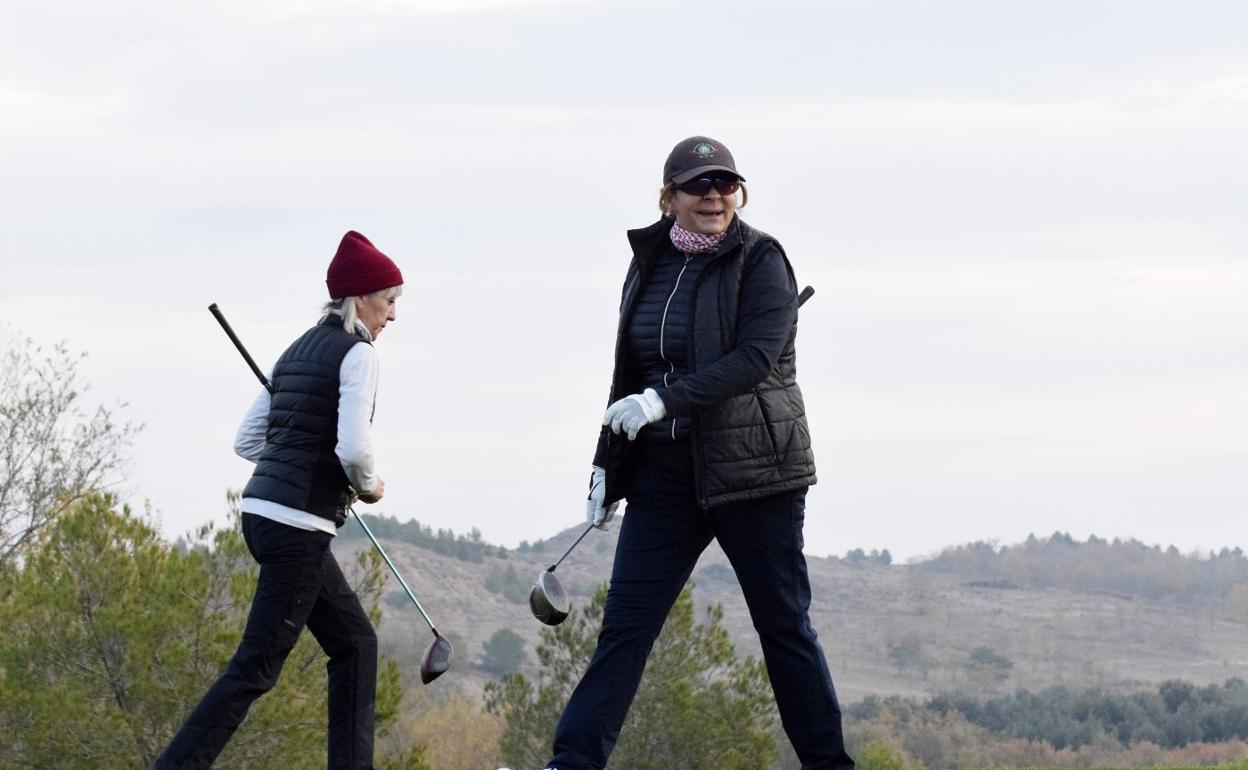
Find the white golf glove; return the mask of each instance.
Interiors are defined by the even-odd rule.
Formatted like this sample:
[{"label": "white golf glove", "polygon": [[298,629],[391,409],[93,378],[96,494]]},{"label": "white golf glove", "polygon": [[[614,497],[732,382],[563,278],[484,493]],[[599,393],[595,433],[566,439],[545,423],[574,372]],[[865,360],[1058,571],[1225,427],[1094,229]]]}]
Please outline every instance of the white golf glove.
[{"label": "white golf glove", "polygon": [[610,531],[609,523],[613,517],[619,505],[618,500],[607,507],[604,507],[605,493],[605,469],[593,465],[591,475],[590,487],[586,507],[586,519],[596,527],[604,531]]},{"label": "white golf glove", "polygon": [[647,388],[643,393],[631,395],[617,401],[609,406],[604,415],[602,423],[605,426],[609,425],[613,433],[619,434],[622,430],[626,432],[629,440],[634,440],[642,427],[662,419],[666,416],[666,408],[661,399],[653,389]]}]

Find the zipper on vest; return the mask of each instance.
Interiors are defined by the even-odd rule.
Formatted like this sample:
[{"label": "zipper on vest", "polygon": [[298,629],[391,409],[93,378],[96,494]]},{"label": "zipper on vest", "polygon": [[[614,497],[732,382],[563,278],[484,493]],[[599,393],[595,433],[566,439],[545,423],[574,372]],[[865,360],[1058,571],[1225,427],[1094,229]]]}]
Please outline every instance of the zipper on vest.
[{"label": "zipper on vest", "polygon": [[[674,372],[674,364],[666,358],[664,344],[666,319],[671,302],[679,286],[682,277],[692,259],[692,254],[686,253],[684,264],[677,276],[671,292],[665,304],[660,325],[660,343],[659,350],[661,360],[669,364],[669,371],[664,373],[663,382],[665,387],[670,387],[669,375]],[[672,417],[672,440],[676,440],[676,418]]]}]

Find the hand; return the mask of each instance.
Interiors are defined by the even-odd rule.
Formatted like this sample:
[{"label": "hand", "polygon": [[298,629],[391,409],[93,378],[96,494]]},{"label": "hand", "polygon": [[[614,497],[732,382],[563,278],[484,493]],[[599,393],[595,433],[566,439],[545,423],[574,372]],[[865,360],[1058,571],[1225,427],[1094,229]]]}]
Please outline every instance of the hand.
[{"label": "hand", "polygon": [[618,500],[605,508],[603,504],[605,499],[605,469],[593,465],[591,475],[590,487],[586,507],[586,519],[596,527],[604,531],[610,531],[609,523],[613,517],[619,504]]},{"label": "hand", "polygon": [[380,501],[384,495],[385,482],[379,475],[374,491],[370,493],[363,493],[359,494],[359,498],[363,503],[374,504]]},{"label": "hand", "polygon": [[624,429],[629,440],[634,440],[642,427],[662,419],[666,416],[666,408],[661,399],[653,389],[647,388],[643,393],[631,395],[617,401],[609,406],[604,415],[602,423],[605,426],[609,425],[613,433],[618,434]]}]

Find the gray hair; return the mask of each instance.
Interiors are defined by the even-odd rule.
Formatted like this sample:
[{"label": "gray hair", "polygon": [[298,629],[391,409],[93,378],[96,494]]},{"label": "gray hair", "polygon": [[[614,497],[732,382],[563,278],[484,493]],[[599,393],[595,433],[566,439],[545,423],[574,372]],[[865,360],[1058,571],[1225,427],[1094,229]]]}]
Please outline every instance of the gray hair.
[{"label": "gray hair", "polygon": [[[356,296],[351,296],[329,300],[322,307],[322,320],[332,314],[342,317],[344,330],[353,334],[356,330],[363,330],[366,337],[371,337],[366,327],[359,320],[356,308]],[[402,284],[377,291],[367,295],[362,295],[361,298],[381,295],[387,300],[398,298],[402,293]]]}]

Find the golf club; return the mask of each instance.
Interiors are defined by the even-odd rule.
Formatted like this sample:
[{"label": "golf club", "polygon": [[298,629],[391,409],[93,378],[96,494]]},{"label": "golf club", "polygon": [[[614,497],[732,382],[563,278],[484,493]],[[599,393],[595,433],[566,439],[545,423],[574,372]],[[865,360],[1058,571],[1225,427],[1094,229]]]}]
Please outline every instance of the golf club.
[{"label": "golf club", "polygon": [[563,622],[569,614],[570,606],[566,593],[553,572],[594,527],[592,522],[554,564],[539,573],[531,589],[529,596],[530,607],[535,617],[544,624],[554,626]]},{"label": "golf club", "polygon": [[[453,648],[450,642],[438,632],[434,624],[361,516],[355,511],[353,506],[349,506],[350,511],[401,585],[428,625],[435,638],[422,657],[420,673],[422,683],[428,684],[449,669],[453,655]],[[266,390],[272,395],[274,389],[267,378],[256,364],[219,309],[216,303],[212,303],[208,308]]]},{"label": "golf club", "polygon": [[453,653],[453,648],[450,642],[439,634],[433,622],[369,528],[361,516],[355,511],[352,505],[349,509],[401,585],[405,592],[422,616],[435,636],[435,640],[426,651],[423,657],[420,670],[422,683],[428,684],[449,669]]}]

